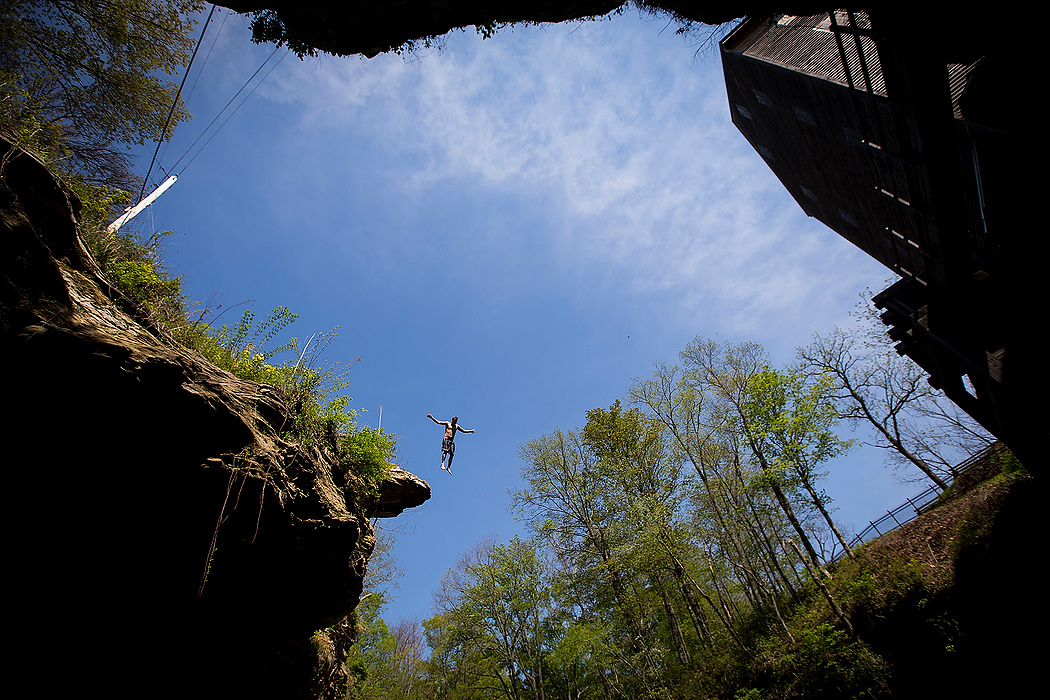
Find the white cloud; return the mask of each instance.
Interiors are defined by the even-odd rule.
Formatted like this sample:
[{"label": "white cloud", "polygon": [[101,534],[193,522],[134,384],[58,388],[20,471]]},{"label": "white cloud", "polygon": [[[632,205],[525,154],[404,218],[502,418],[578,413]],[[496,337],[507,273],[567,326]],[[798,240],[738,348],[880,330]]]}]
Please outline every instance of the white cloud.
[{"label": "white cloud", "polygon": [[446,52],[411,63],[394,56],[317,61],[282,73],[267,89],[268,98],[304,105],[301,128],[318,130],[337,143],[341,129],[362,129],[389,145],[392,160],[413,154],[413,167],[403,185],[415,194],[448,181],[507,194],[526,194],[550,201],[564,225],[536,232],[533,247],[548,250],[553,268],[591,271],[594,277],[624,281],[633,294],[677,293],[685,319],[693,317],[697,308],[714,303],[735,311],[742,329],[801,319],[869,271],[862,258],[852,255],[805,217],[730,123],[716,59],[697,66],[681,40],[669,36],[666,51],[652,52],[654,26],[622,20],[584,26],[571,33],[566,26],[516,33],[484,42],[472,36],[453,36]]}]

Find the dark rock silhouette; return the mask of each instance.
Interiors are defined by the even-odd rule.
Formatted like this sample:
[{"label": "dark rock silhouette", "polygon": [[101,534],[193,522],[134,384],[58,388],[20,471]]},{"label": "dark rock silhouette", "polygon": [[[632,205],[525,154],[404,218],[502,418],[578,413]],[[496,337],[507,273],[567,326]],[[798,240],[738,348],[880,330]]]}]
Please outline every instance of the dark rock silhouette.
[{"label": "dark rock silhouette", "polygon": [[[0,196],[0,355],[9,375],[5,388],[5,472],[14,606],[12,636],[20,650],[13,667],[49,687],[104,688],[108,696],[329,697],[341,681],[341,664],[355,631],[347,621],[358,602],[374,539],[369,515],[389,516],[429,499],[429,485],[399,469],[376,504],[352,502],[332,479],[332,457],[323,446],[307,447],[277,436],[291,419],[280,390],[236,378],[169,340],[122,307],[77,233],[78,203],[37,159],[0,142],[0,157],[5,158]],[[330,642],[319,646],[316,634],[326,635]]]},{"label": "dark rock silhouette", "polygon": [[[220,5],[241,13],[273,12],[284,28],[287,38],[298,44],[336,55],[362,54],[369,57],[400,47],[406,42],[444,35],[453,30],[470,26],[491,27],[509,23],[551,23],[578,20],[605,15],[620,8],[629,11],[640,8],[670,15],[684,21],[715,25],[748,15],[755,16],[778,12],[803,15],[826,11],[828,7],[804,0],[781,2],[766,0],[647,0],[631,3],[620,0],[526,0],[434,2],[430,0],[355,0],[340,3],[298,2],[287,0],[224,0]],[[893,22],[925,33],[924,44],[939,54],[950,53],[959,61],[972,60],[986,51],[989,45],[1005,46],[1007,32],[992,32],[970,15],[945,2],[902,3],[891,0],[877,0],[856,5],[880,16],[881,23]],[[937,16],[936,31],[930,32],[928,24],[915,21],[915,16]]]}]

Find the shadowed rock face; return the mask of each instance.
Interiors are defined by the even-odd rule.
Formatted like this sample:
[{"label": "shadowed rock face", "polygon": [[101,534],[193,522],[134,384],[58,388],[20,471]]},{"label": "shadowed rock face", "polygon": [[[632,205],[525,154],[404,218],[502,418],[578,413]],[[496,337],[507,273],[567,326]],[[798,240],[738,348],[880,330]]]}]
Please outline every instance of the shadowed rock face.
[{"label": "shadowed rock face", "polygon": [[[555,23],[605,15],[629,4],[621,0],[504,0],[500,2],[483,2],[476,0],[356,0],[338,3],[293,2],[285,0],[228,0],[219,4],[242,13],[273,10],[294,39],[317,49],[338,55],[363,54],[370,57],[400,46],[409,41],[443,35],[456,28],[521,22],[532,23]],[[710,2],[691,2],[680,0],[637,3],[644,7],[667,12],[686,19],[711,24],[719,24],[744,15],[771,11],[778,5],[768,2],[714,0]],[[803,9],[821,8],[804,2],[781,3],[781,5],[796,5]]]},{"label": "shadowed rock face", "polygon": [[[329,454],[275,437],[289,416],[280,391],[236,378],[145,327],[120,306],[77,233],[78,204],[34,157],[20,153],[5,164],[0,189],[0,356],[6,369],[4,430],[6,515],[14,640],[22,653],[11,665],[36,683],[105,689],[108,696],[329,697],[340,682],[340,664],[354,631],[344,622],[357,605],[374,539],[365,508],[348,502],[333,480]],[[392,487],[382,489],[381,511],[392,515],[430,498],[427,484],[398,469]],[[315,631],[338,625],[347,629],[324,659],[311,639]],[[239,456],[248,445],[260,459],[251,464]],[[0,158],[10,149],[0,140]]]},{"label": "shadowed rock face", "polygon": [[[240,13],[273,12],[283,26],[290,44],[338,55],[362,54],[369,57],[403,46],[406,42],[441,36],[453,30],[470,26],[489,27],[507,23],[554,23],[602,16],[621,8],[668,15],[679,20],[715,25],[745,16],[759,16],[777,12],[804,15],[827,11],[828,6],[806,0],[665,0],[516,0],[349,0],[337,3],[285,0],[225,0],[219,4]],[[958,5],[941,0],[905,3],[899,0],[869,0],[847,5],[879,16],[880,27],[897,26],[896,31],[911,32],[943,62],[971,62],[988,51],[990,46],[1004,49],[1008,31],[990,31],[970,13],[959,12]]]},{"label": "shadowed rock face", "polygon": [[380,495],[376,503],[370,510],[370,517],[385,518],[396,517],[406,509],[419,506],[431,497],[431,491],[428,483],[417,476],[405,470],[394,467],[388,477],[379,487]]}]

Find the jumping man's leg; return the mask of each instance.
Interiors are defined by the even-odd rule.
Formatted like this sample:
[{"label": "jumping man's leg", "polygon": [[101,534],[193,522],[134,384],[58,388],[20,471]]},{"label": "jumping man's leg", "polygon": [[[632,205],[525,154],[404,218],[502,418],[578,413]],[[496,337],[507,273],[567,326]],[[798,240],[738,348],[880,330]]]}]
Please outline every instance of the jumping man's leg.
[{"label": "jumping man's leg", "polygon": [[[451,465],[454,453],[454,444],[450,438],[446,437],[443,439],[442,450],[442,468],[451,473]],[[448,468],[445,467],[445,455],[448,454]]]}]

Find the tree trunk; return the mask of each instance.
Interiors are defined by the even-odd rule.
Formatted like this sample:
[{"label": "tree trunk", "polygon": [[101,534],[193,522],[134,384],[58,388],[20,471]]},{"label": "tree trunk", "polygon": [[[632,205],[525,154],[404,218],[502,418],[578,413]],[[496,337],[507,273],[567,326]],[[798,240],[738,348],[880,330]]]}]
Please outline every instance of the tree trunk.
[{"label": "tree trunk", "polygon": [[843,548],[845,552],[850,559],[854,559],[855,556],[846,540],[835,524],[809,479],[801,473],[802,469],[799,469],[800,476],[806,489],[810,495],[813,502]]},{"label": "tree trunk", "polygon": [[672,606],[671,601],[663,581],[659,574],[655,574],[651,579],[652,584],[656,587],[661,597],[667,617],[672,639],[680,660],[683,665],[690,663],[690,654],[676,614]]},{"label": "tree trunk", "polygon": [[852,637],[856,638],[855,632],[851,624],[823,581],[817,575],[813,568],[803,555],[797,544],[792,539],[787,542],[793,547],[807,569],[812,579],[822,592],[829,604],[833,612],[845,626]]},{"label": "tree trunk", "polygon": [[[827,578],[831,578],[830,574],[825,570],[808,536],[804,530],[783,490],[780,485],[761,448],[756,444],[752,435],[748,434],[747,437],[753,452],[758,459],[763,472],[767,474],[770,486],[782,510],[788,519],[806,550],[814,566]],[[746,417],[741,410],[740,417],[742,423],[746,425]]]}]

